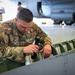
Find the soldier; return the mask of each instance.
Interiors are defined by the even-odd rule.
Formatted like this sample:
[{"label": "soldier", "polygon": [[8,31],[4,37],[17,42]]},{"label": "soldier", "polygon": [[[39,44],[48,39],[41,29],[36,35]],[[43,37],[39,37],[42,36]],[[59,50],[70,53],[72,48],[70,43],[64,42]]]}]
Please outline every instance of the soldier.
[{"label": "soldier", "polygon": [[[11,64],[11,66],[15,67],[12,65],[13,63],[16,64],[16,67],[24,65],[25,61],[25,57],[28,53],[28,55],[32,55],[33,56],[35,52],[36,54],[40,52],[41,53],[43,53],[43,57],[46,58],[50,56],[52,52],[51,45],[52,45],[51,40],[45,32],[43,31],[42,30],[38,25],[33,22],[33,16],[32,12],[28,9],[27,8],[23,8],[16,16],[17,17],[12,20],[7,21],[2,23],[0,26],[0,57],[3,58],[1,57],[6,57],[6,59],[8,63],[7,63],[8,65]],[[39,51],[39,46],[34,44],[33,43],[36,37],[37,37],[41,40],[39,41],[42,41],[43,46],[42,50]]]},{"label": "soldier", "polygon": [[20,2],[18,2],[17,14],[23,7],[21,5],[23,4]]}]

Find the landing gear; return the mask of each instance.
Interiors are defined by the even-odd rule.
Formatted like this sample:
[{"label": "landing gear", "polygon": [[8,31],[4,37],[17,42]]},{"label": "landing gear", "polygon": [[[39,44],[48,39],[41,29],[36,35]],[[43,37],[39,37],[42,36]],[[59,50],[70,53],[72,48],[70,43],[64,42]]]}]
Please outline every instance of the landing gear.
[{"label": "landing gear", "polygon": [[75,21],[64,21],[65,24],[71,26],[74,22]]},{"label": "landing gear", "polygon": [[62,22],[63,21],[55,20],[54,19],[54,24],[61,24]]}]

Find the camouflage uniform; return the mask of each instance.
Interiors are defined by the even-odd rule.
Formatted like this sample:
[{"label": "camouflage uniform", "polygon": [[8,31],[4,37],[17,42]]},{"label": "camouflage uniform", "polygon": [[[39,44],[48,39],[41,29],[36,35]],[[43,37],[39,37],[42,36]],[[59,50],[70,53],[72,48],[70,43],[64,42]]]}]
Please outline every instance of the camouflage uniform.
[{"label": "camouflage uniform", "polygon": [[21,6],[19,6],[17,10],[19,11],[24,8]]},{"label": "camouflage uniform", "polygon": [[25,62],[25,56],[23,52],[23,47],[33,43],[33,42],[36,36],[37,37],[39,37],[42,41],[43,39],[43,43],[44,45],[49,44],[51,45],[51,39],[37,26],[34,22],[30,30],[27,34],[21,34],[16,27],[15,24],[14,20],[10,20],[6,22],[5,22],[0,25],[0,57],[6,57],[11,60],[21,62],[21,63]]}]

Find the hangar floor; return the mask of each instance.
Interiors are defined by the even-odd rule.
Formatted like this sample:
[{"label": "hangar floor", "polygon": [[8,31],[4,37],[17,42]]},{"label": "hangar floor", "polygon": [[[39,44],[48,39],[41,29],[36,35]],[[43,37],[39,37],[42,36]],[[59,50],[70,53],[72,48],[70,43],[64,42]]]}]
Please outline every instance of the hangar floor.
[{"label": "hangar floor", "polygon": [[41,27],[48,35],[51,39],[53,44],[61,42],[70,40],[75,39],[75,26],[62,26],[58,25],[54,25],[52,26],[48,27],[50,26],[41,26]]},{"label": "hangar floor", "polygon": [[63,25],[57,25],[53,24],[53,20],[49,19],[38,19],[34,18],[34,22],[38,24],[42,29],[43,30],[46,32],[51,39],[53,44],[55,44],[61,42],[70,40],[75,39],[75,24],[71,25],[73,26],[65,25],[63,22]]}]

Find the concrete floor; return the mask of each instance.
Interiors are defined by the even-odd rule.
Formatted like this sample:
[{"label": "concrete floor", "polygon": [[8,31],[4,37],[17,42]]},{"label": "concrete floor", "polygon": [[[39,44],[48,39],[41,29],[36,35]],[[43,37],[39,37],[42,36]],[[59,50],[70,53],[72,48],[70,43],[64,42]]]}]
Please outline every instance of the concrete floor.
[{"label": "concrete floor", "polygon": [[40,26],[42,29],[43,30],[46,32],[51,39],[53,44],[55,44],[61,42],[70,40],[75,39],[75,26],[63,26],[55,25],[53,26]]}]

